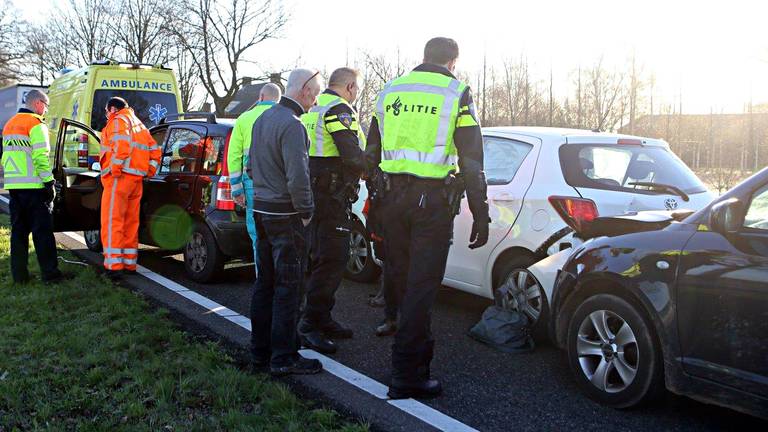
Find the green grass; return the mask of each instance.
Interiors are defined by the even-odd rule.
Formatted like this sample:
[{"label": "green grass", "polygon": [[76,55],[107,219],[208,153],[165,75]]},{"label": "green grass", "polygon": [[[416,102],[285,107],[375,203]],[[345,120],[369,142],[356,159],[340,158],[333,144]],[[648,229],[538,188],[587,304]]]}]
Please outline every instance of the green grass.
[{"label": "green grass", "polygon": [[[366,426],[348,423],[333,412],[298,399],[284,385],[272,381],[265,375],[255,375],[240,370],[231,356],[217,344],[195,340],[174,326],[167,316],[167,311],[155,309],[129,290],[112,285],[97,275],[92,268],[63,264],[62,269],[77,273],[77,278],[65,284],[50,286],[37,282],[24,286],[12,285],[9,267],[9,239],[8,216],[0,215],[0,364],[0,431],[33,430],[121,431],[196,431],[226,430],[249,431],[366,431]],[[33,277],[40,274],[31,253],[30,272]],[[63,252],[66,259],[75,259],[69,252]]]}]

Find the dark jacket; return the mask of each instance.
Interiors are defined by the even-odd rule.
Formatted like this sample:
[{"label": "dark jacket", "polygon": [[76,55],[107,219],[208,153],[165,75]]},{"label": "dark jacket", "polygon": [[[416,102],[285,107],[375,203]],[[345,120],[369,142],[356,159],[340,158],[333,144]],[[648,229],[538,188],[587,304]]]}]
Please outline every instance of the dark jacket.
[{"label": "dark jacket", "polygon": [[306,130],[299,117],[305,112],[294,100],[283,97],[278,104],[263,113],[255,122],[252,129],[252,141],[249,153],[249,165],[246,171],[253,181],[254,211],[262,213],[281,214],[300,214],[304,218],[310,218],[314,208],[308,162],[309,141]]}]

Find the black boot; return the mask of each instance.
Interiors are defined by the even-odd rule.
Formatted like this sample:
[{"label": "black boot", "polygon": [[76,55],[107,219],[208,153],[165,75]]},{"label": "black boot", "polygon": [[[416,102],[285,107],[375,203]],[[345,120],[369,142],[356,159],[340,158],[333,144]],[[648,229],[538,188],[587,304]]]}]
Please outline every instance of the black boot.
[{"label": "black boot", "polygon": [[349,339],[353,337],[353,330],[349,328],[344,326],[336,321],[332,319],[320,327],[321,331],[330,338],[337,339]]},{"label": "black boot", "polygon": [[392,378],[389,388],[388,395],[391,399],[399,399],[416,398],[427,399],[436,397],[442,394],[442,387],[439,381],[435,379],[430,379],[414,381]]}]

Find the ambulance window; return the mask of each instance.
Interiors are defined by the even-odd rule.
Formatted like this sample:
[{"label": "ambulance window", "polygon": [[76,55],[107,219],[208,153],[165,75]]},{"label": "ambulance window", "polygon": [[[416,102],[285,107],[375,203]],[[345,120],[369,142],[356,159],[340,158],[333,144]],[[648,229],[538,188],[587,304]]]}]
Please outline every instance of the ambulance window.
[{"label": "ambulance window", "polygon": [[198,165],[203,148],[204,137],[192,130],[180,128],[175,128],[171,130],[164,150],[160,172],[164,174],[175,173],[196,173]]}]

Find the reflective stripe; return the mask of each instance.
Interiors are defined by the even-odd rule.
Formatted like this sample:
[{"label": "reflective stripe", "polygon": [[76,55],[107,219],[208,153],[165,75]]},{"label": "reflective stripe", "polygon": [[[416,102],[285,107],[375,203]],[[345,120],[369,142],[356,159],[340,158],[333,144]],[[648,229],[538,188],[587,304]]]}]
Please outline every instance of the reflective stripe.
[{"label": "reflective stripe", "polygon": [[114,264],[121,264],[124,262],[123,258],[119,257],[114,257],[116,258],[105,258],[104,263],[105,265]]},{"label": "reflective stripe", "polygon": [[51,172],[42,172],[38,175],[42,178],[49,177],[53,175],[53,173]]},{"label": "reflective stripe", "polygon": [[114,156],[110,164],[117,165],[123,165],[125,161],[126,160],[119,159],[115,157]]},{"label": "reflective stripe", "polygon": [[239,192],[243,190],[243,184],[241,183],[232,183],[231,186],[231,191],[232,193]]},{"label": "reflective stripe", "polygon": [[43,184],[41,177],[27,177],[29,176],[21,177],[7,177],[7,175],[4,179],[4,184],[17,184],[26,183]]},{"label": "reflective stripe", "polygon": [[148,172],[127,167],[123,168],[122,172],[125,173],[132,174],[140,176],[146,176]]},{"label": "reflective stripe", "polygon": [[387,150],[383,151],[384,159],[389,160],[407,160],[436,165],[455,165],[455,156],[445,154],[445,146],[435,146],[433,153],[425,153],[410,149],[405,149]]},{"label": "reflective stripe", "polygon": [[113,148],[104,145],[101,145],[100,150],[105,153],[113,150],[111,149]]},{"label": "reflective stripe", "polygon": [[153,160],[152,159],[149,163],[149,165],[153,167],[157,170],[159,166],[159,163],[157,161]]},{"label": "reflective stripe", "polygon": [[15,145],[3,145],[3,152],[16,151],[31,154],[33,149],[33,148],[29,146]]},{"label": "reflective stripe", "polygon": [[119,178],[115,178],[112,185],[112,189],[110,193],[110,202],[108,214],[109,219],[108,225],[107,248],[112,248],[113,220],[114,201],[115,197],[115,192],[117,188]]},{"label": "reflective stripe", "polygon": [[131,142],[131,147],[133,148],[137,148],[141,150],[150,151],[152,150],[153,146],[150,146],[138,143],[139,142]]},{"label": "reflective stripe", "polygon": [[31,148],[34,150],[44,149],[48,149],[48,145],[45,143],[35,143],[34,145],[33,143]]},{"label": "reflective stripe", "polygon": [[15,140],[24,142],[28,142],[30,141],[29,136],[20,134],[10,134],[6,135],[3,135],[3,140],[6,141]]},{"label": "reflective stripe", "polygon": [[133,258],[134,259],[124,258],[122,262],[126,265],[133,265],[137,264],[137,259]]},{"label": "reflective stripe", "polygon": [[111,171],[110,167],[107,167],[101,170],[101,175],[103,176],[110,173]]},{"label": "reflective stripe", "polygon": [[130,141],[132,136],[128,135],[116,134],[112,136],[110,140],[112,142],[116,142],[121,140],[126,141]]},{"label": "reflective stripe", "polygon": [[123,250],[122,248],[122,253],[128,255],[135,255],[138,253],[138,249],[134,248],[124,248]]},{"label": "reflective stripe", "polygon": [[122,249],[118,248],[104,248],[103,253],[106,254],[120,254],[122,253]]}]

